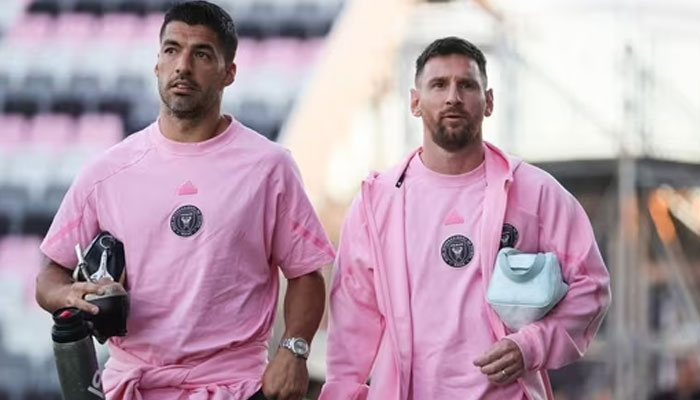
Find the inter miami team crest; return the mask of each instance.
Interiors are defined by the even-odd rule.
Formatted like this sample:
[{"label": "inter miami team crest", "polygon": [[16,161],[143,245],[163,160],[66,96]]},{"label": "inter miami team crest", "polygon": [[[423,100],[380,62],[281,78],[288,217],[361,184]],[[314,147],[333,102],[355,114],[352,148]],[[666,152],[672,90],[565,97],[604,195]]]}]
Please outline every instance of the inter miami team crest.
[{"label": "inter miami team crest", "polygon": [[453,235],[445,240],[441,248],[441,254],[444,261],[450,266],[456,268],[464,267],[466,265],[471,261],[474,255],[474,250],[473,243],[466,236],[460,235]]},{"label": "inter miami team crest", "polygon": [[203,220],[202,213],[196,206],[190,205],[186,205],[178,208],[171,216],[170,225],[174,233],[183,237],[188,237],[194,235],[201,227]]},{"label": "inter miami team crest", "polygon": [[503,226],[501,235],[500,244],[500,248],[510,247],[514,248],[519,238],[519,234],[517,229],[511,224],[505,223]]}]

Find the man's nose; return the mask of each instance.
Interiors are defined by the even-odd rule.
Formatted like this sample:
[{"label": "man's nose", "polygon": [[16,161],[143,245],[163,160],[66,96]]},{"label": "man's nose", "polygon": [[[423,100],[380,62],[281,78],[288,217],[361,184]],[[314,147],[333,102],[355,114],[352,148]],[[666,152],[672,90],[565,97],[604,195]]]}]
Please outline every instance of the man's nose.
[{"label": "man's nose", "polygon": [[182,51],[179,56],[176,63],[175,72],[180,75],[186,75],[191,73],[191,64],[192,62],[189,51]]},{"label": "man's nose", "polygon": [[461,104],[462,102],[461,94],[458,88],[458,84],[452,83],[449,87],[447,95],[446,102],[449,105]]}]

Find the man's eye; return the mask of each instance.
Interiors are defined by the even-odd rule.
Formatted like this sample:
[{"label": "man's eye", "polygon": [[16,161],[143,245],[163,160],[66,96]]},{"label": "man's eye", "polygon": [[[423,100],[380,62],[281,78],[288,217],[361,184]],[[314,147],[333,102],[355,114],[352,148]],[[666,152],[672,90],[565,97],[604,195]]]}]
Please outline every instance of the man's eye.
[{"label": "man's eye", "polygon": [[163,50],[163,53],[168,54],[173,54],[174,52],[174,48],[170,48],[172,47],[168,48],[167,48]]},{"label": "man's eye", "polygon": [[209,59],[210,58],[208,53],[204,52],[197,52],[195,53],[196,57],[205,59]]}]

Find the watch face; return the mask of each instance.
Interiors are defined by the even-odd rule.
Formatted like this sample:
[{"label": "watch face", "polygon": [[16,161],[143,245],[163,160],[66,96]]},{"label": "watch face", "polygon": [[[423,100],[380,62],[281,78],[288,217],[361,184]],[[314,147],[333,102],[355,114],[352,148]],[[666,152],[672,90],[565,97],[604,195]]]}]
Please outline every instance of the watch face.
[{"label": "watch face", "polygon": [[305,355],[308,352],[309,348],[308,344],[303,340],[301,339],[297,339],[292,344],[294,352],[297,354]]}]

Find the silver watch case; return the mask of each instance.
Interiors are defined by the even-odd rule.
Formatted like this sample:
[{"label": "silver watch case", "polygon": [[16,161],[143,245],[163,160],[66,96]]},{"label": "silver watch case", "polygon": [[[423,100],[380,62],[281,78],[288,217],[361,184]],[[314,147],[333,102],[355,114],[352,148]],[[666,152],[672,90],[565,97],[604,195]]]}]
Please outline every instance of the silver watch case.
[{"label": "silver watch case", "polygon": [[293,337],[291,338],[287,338],[282,340],[280,346],[291,351],[295,356],[304,359],[308,359],[309,351],[310,350],[309,345],[305,339],[301,338]]}]

